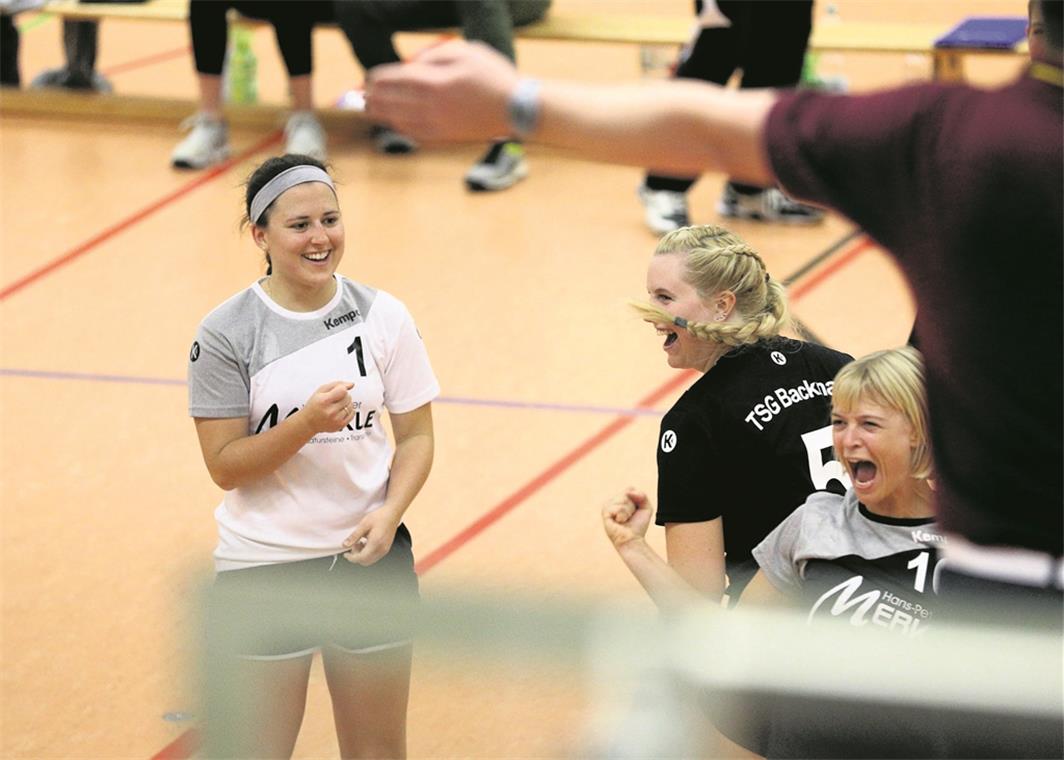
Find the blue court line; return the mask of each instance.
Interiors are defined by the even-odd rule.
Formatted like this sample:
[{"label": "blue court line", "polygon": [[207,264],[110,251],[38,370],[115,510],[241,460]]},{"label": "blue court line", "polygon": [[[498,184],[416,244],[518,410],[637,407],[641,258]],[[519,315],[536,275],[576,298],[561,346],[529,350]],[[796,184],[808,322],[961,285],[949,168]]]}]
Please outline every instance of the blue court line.
[{"label": "blue court line", "polygon": [[[664,412],[649,408],[628,408],[505,400],[442,396],[435,399],[434,403],[495,408],[602,414],[614,416],[637,417],[641,416],[660,417]],[[10,376],[40,379],[69,380],[126,384],[177,386],[183,387],[187,385],[185,380],[167,378],[35,370],[12,368],[0,368],[0,376]]]}]

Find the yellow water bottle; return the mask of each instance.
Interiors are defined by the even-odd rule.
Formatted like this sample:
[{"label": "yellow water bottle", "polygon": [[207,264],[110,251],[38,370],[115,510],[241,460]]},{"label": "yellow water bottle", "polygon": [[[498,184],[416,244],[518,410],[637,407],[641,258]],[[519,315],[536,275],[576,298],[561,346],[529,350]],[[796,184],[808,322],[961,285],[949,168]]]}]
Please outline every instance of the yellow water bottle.
[{"label": "yellow water bottle", "polygon": [[236,104],[249,104],[257,102],[257,61],[251,43],[251,31],[245,27],[234,24],[230,26],[229,45],[226,67],[226,93],[228,102]]}]

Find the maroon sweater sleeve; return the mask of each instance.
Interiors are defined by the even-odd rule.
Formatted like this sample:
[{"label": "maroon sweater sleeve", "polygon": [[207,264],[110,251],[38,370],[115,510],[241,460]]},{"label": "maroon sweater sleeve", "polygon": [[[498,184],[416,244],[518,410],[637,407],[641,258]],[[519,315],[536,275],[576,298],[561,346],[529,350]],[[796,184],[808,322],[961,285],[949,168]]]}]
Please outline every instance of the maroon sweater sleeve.
[{"label": "maroon sweater sleeve", "polygon": [[[859,225],[898,261],[919,303],[917,329],[924,354],[938,489],[936,499],[943,525],[979,543],[1026,546],[1060,555],[1062,534],[1061,404],[1062,286],[1062,209],[1064,205],[1062,107],[1061,88],[1025,76],[993,91],[962,85],[921,84],[867,95],[834,96],[804,92],[782,95],[769,114],[763,136],[765,154],[781,186],[794,195],[835,209]],[[1008,297],[1005,318],[997,304],[1004,292]]]},{"label": "maroon sweater sleeve", "polygon": [[853,220],[886,247],[904,249],[905,221],[939,191],[922,167],[925,156],[941,155],[939,143],[948,114],[941,106],[943,86],[923,84],[882,92],[855,96],[827,95],[803,90],[783,94],[770,112],[763,138],[769,163],[784,189],[793,196],[833,208]]}]

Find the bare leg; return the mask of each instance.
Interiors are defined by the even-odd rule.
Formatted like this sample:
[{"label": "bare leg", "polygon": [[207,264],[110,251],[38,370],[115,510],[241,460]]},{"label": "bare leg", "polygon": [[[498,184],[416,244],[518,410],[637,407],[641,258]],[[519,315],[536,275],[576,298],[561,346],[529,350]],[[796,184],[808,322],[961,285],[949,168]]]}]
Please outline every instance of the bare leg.
[{"label": "bare leg", "polygon": [[209,710],[206,749],[209,757],[290,758],[304,717],[309,673],[313,654],[300,657],[278,660],[256,660],[242,659],[229,665],[226,671],[225,695],[219,695],[214,710]]},{"label": "bare leg", "polygon": [[291,100],[291,106],[293,111],[309,111],[313,109],[312,98],[311,75],[303,75],[289,78],[289,88]]},{"label": "bare leg", "polygon": [[323,661],[331,697],[340,750],[342,758],[406,758],[406,723],[412,656],[412,644],[363,654],[354,654],[332,647],[323,650]]},{"label": "bare leg", "polygon": [[197,77],[200,96],[200,111],[214,120],[219,120],[223,119],[222,102],[222,76],[200,73]]}]

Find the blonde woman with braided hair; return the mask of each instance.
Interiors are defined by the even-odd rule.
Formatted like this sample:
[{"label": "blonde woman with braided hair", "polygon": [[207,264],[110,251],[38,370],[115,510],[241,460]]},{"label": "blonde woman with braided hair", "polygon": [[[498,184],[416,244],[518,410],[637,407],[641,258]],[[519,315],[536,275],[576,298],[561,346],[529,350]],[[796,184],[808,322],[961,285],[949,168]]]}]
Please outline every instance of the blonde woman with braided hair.
[{"label": "blonde woman with braided hair", "polygon": [[[647,495],[633,489],[604,507],[605,530],[626,564],[659,606],[669,606],[677,595],[676,573],[695,592],[718,602],[726,594],[734,602],[757,568],[750,551],[812,491],[829,488],[841,494],[849,483],[843,468],[832,459],[829,417],[832,378],[853,357],[818,345],[781,337],[788,313],[783,285],[769,275],[759,254],[737,235],[716,225],[684,227],[662,237],[649,264],[647,279],[649,303],[635,305],[639,314],[665,336],[663,347],[670,366],[704,373],[663,417],[658,443],[658,524],[665,527],[668,567],[643,539],[644,529],[629,523],[633,508],[647,505]],[[641,520],[647,520],[647,509],[635,509]]]},{"label": "blonde woman with braided hair", "polygon": [[[687,253],[686,269],[693,279],[691,284],[702,293],[714,291],[730,294],[732,302],[727,312],[718,312],[717,316],[737,315],[736,319],[715,319],[709,322],[685,321],[680,326],[698,339],[731,347],[755,343],[759,340],[776,337],[789,321],[785,290],[782,284],[770,277],[760,256],[736,234],[718,226],[704,225],[695,227],[685,227],[668,234],[659,241],[655,254]],[[636,303],[632,306],[649,322],[671,322],[675,318],[658,305]]]}]

